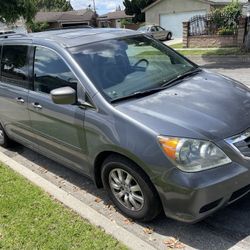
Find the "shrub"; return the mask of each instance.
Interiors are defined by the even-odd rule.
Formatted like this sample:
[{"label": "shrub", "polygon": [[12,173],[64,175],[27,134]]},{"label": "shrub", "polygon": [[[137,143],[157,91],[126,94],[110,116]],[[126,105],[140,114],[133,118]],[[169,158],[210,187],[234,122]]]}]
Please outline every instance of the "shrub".
[{"label": "shrub", "polygon": [[31,30],[33,32],[39,32],[47,30],[49,28],[49,24],[46,22],[29,22],[27,25],[30,31]]},{"label": "shrub", "polygon": [[211,20],[213,24],[217,29],[218,30],[218,34],[224,35],[229,34],[235,34],[237,30],[240,16],[241,18],[242,13],[242,9],[240,4],[238,0],[232,0],[232,2],[223,8],[214,10],[211,15]]},{"label": "shrub", "polygon": [[233,35],[235,32],[235,30],[231,28],[224,28],[226,27],[219,29],[218,31],[218,35]]}]

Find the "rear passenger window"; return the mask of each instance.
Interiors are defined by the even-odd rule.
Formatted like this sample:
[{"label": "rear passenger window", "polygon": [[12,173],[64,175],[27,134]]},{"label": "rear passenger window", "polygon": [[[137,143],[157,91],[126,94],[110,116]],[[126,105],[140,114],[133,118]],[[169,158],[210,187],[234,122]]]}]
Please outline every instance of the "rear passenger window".
[{"label": "rear passenger window", "polygon": [[18,45],[4,45],[3,48],[1,65],[1,69],[2,81],[10,84],[13,85],[29,89],[28,72],[28,67],[27,58],[28,50],[28,46]]},{"label": "rear passenger window", "polygon": [[36,47],[35,53],[34,66],[34,91],[41,92],[49,94],[52,90],[57,88],[69,86],[76,90],[77,90],[77,80],[69,68],[59,55],[52,51],[48,49],[41,47]]}]

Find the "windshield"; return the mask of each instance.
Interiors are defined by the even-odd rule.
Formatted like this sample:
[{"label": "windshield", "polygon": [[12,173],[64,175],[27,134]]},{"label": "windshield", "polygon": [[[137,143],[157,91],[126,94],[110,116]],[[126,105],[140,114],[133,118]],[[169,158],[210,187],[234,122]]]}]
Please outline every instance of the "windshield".
[{"label": "windshield", "polygon": [[133,94],[139,92],[145,91],[163,86],[166,83],[195,68],[195,66],[173,51],[159,42],[153,40],[142,35],[140,36],[110,40],[94,43],[80,47],[71,48],[71,52],[78,63],[97,88],[108,101],[122,98]]},{"label": "windshield", "polygon": [[143,32],[148,30],[149,28],[149,26],[143,26],[139,28],[138,31],[142,31]]}]

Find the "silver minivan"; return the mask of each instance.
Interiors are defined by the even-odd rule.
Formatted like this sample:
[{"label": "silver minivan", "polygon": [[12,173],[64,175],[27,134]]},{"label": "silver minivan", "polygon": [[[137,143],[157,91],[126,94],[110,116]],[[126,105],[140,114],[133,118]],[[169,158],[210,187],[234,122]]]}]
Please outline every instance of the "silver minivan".
[{"label": "silver minivan", "polygon": [[99,188],[104,187],[117,207],[126,215],[136,220],[150,221],[163,210],[168,217],[187,222],[196,222],[247,194],[250,190],[250,91],[246,86],[233,80],[202,69],[164,44],[139,32],[121,29],[66,29],[26,35],[12,34],[0,36],[0,146],[8,146],[12,141],[16,141],[91,178]]}]

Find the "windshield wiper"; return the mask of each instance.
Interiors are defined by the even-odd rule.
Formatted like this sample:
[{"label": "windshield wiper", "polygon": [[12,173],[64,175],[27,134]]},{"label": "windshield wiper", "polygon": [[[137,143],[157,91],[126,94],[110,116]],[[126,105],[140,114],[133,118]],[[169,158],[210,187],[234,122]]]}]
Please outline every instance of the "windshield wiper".
[{"label": "windshield wiper", "polygon": [[183,79],[189,76],[190,76],[194,75],[202,71],[202,69],[198,67],[195,67],[195,69],[192,69],[184,73],[179,75],[173,79],[170,80],[163,83],[162,87],[166,87]]},{"label": "windshield wiper", "polygon": [[113,103],[129,99],[138,97],[142,97],[153,94],[154,93],[158,92],[166,88],[164,87],[160,87],[158,88],[154,88],[142,91],[138,91],[126,96],[121,97],[116,99],[111,100],[110,102]]},{"label": "windshield wiper", "polygon": [[164,84],[159,87],[146,90],[140,91],[135,92],[129,95],[117,98],[110,101],[112,103],[114,103],[125,100],[138,97],[142,97],[153,94],[154,93],[161,91],[167,88],[173,83],[175,83],[180,80],[186,78],[184,77],[190,76],[196,74],[201,71],[201,69],[197,67],[197,68],[191,70],[181,75],[180,75],[173,79],[169,81],[165,82],[163,82]]}]

